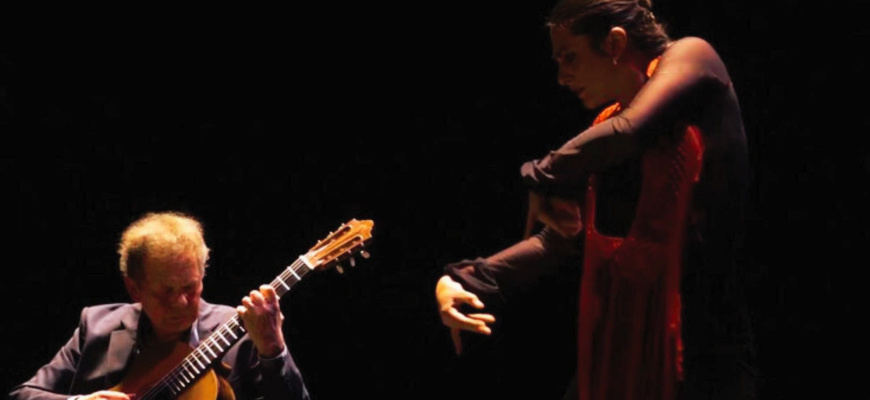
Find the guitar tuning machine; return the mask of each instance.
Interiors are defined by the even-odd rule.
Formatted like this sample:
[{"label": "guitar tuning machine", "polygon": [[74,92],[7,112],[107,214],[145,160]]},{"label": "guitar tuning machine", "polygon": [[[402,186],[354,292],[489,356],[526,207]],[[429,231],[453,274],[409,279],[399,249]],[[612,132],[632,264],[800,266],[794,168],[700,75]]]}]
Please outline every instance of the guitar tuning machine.
[{"label": "guitar tuning machine", "polygon": [[360,252],[360,254],[363,258],[367,259],[371,256],[370,255],[366,250],[365,252],[364,250]]},{"label": "guitar tuning machine", "polygon": [[344,272],[344,271],[341,265],[336,265],[336,267],[335,267],[339,274],[343,274]]},{"label": "guitar tuning machine", "polygon": [[351,257],[350,256],[349,261],[350,267],[355,267],[356,265],[355,266],[356,262],[355,264],[355,258]]}]

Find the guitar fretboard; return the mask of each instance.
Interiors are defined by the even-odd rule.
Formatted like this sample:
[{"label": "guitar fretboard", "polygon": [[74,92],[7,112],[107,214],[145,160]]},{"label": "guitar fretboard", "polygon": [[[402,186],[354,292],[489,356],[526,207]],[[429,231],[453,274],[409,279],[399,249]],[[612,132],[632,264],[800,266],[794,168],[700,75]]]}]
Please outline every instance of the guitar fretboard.
[{"label": "guitar fretboard", "polygon": [[[215,361],[220,359],[246,332],[238,315],[234,316],[201,342],[179,365],[141,396],[141,400],[160,399],[174,399],[205,373]],[[281,297],[303,278],[312,268],[303,257],[299,258],[269,284]]]}]

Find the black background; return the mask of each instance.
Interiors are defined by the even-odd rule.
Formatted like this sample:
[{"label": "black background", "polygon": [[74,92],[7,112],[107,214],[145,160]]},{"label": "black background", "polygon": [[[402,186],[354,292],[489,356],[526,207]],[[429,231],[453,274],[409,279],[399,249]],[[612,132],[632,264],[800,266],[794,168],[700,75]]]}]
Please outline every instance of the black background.
[{"label": "black background", "polygon": [[[449,338],[436,313],[433,287],[445,263],[493,253],[521,237],[527,195],[518,178],[519,165],[561,144],[588,123],[592,115],[556,84],[543,20],[553,2],[484,2],[373,3],[341,2],[276,7],[120,8],[8,11],[0,57],[0,171],[2,179],[4,350],[0,374],[4,392],[30,377],[68,338],[84,305],[128,300],[117,272],[116,243],[123,228],[144,211],[186,211],[202,219],[212,252],[204,299],[233,305],[251,289],[270,280],[318,240],[350,218],[375,220],[372,257],[342,276],[330,270],[307,276],[282,300],[287,338],[314,399],[455,397],[471,383],[517,398],[558,398],[573,366],[573,280],[545,280],[519,297],[498,327],[500,334],[464,359],[454,359]],[[853,301],[865,286],[858,278],[867,263],[853,258],[866,239],[867,173],[870,163],[862,136],[868,131],[862,95],[866,64],[854,51],[867,33],[847,3],[835,11],[816,5],[770,0],[762,8],[732,1],[658,1],[653,8],[674,37],[699,36],[713,43],[728,66],[742,104],[754,176],[751,193],[748,291],[758,338],[762,399],[838,393],[859,375],[843,363],[856,351],[858,334],[849,327],[858,309]]]}]

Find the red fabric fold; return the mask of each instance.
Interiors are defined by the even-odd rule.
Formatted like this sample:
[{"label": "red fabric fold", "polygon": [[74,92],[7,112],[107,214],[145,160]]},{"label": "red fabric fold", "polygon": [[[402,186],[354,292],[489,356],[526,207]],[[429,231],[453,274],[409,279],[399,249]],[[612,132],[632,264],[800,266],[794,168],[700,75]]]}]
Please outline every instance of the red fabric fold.
[{"label": "red fabric fold", "polygon": [[[642,154],[642,185],[634,219],[626,237],[605,236],[597,231],[595,223],[595,205],[598,177],[593,174],[589,180],[585,211],[586,239],[583,277],[580,290],[578,332],[578,394],[580,400],[671,400],[676,396],[679,382],[682,378],[682,345],[680,325],[680,282],[686,229],[694,186],[700,175],[704,147],[699,129],[694,126],[677,126],[673,135],[661,135],[659,141]],[[594,123],[601,123],[620,111],[617,103],[601,112]],[[657,58],[647,71],[650,76],[657,63]]]}]

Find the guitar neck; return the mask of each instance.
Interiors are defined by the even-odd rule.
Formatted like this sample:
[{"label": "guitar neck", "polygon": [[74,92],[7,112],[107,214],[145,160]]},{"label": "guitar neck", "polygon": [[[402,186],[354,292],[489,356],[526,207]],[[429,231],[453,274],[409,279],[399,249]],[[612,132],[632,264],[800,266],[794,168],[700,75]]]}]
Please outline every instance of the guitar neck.
[{"label": "guitar neck", "polygon": [[[239,341],[246,332],[238,315],[235,315],[206,338],[175,368],[145,394],[141,399],[163,398],[165,393],[174,399],[189,386],[210,369],[212,363],[222,358],[232,345]],[[308,273],[313,267],[309,265],[309,261],[303,255],[289,266],[269,284],[280,297],[286,293]]]}]

